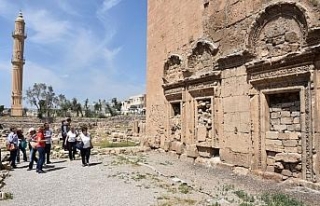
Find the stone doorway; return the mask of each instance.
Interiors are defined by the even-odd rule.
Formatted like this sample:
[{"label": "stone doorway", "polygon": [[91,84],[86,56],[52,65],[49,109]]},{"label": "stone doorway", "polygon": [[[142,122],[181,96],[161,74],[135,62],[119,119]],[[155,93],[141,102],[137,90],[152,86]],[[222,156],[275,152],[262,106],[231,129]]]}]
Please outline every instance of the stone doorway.
[{"label": "stone doorway", "polygon": [[286,92],[265,94],[267,105],[267,121],[265,141],[267,171],[283,174],[283,180],[291,177],[302,178],[302,151],[301,128],[301,103],[299,91],[290,91]]}]

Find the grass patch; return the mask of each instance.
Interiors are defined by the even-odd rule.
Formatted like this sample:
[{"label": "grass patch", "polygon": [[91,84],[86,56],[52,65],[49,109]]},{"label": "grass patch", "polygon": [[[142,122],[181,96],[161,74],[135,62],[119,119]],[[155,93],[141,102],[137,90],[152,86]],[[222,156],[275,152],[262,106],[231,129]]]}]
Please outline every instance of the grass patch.
[{"label": "grass patch", "polygon": [[270,194],[266,193],[262,195],[261,199],[265,202],[267,206],[306,206],[305,204],[292,198],[287,195],[283,194]]},{"label": "grass patch", "polygon": [[94,143],[94,147],[95,146],[102,148],[109,148],[126,147],[130,147],[139,145],[138,143],[130,141],[116,142],[110,142],[109,140],[103,139],[105,140],[102,140],[98,142]]},{"label": "grass patch", "polygon": [[[238,191],[234,191],[234,192],[239,198],[245,202],[254,202],[255,200],[253,196],[251,196],[244,191],[242,190],[236,190]],[[244,204],[243,206],[245,206]]]},{"label": "grass patch", "polygon": [[193,189],[192,188],[188,186],[189,185],[182,183],[184,184],[180,184],[178,188],[179,192],[185,194],[191,193],[189,192]]}]

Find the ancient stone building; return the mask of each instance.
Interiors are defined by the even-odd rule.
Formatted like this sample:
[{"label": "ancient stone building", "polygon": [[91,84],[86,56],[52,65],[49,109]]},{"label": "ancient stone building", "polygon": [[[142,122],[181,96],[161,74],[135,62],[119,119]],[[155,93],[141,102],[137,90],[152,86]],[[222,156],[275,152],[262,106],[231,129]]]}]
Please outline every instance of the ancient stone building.
[{"label": "ancient stone building", "polygon": [[320,146],[319,142],[320,114],[320,2],[316,0],[298,0],[292,1],[262,0],[148,0],[147,96],[147,134],[152,147],[161,147],[192,158],[203,158],[220,157],[221,162],[230,164],[263,174],[269,174],[282,179],[293,177],[315,182],[320,182]]},{"label": "ancient stone building", "polygon": [[12,67],[12,93],[11,98],[12,96],[11,107],[11,116],[20,116],[20,118],[23,114],[22,99],[23,77],[23,66],[25,62],[23,54],[24,54],[24,40],[26,39],[25,30],[25,23],[21,11],[15,21],[15,27],[13,32],[12,33],[13,40],[13,44]]}]

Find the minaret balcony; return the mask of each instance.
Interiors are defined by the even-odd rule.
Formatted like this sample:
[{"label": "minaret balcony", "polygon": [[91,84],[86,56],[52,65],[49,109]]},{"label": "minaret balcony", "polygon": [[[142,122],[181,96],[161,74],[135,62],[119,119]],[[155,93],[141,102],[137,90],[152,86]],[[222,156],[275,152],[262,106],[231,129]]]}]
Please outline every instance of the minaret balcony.
[{"label": "minaret balcony", "polygon": [[27,38],[27,34],[26,36],[25,34],[21,32],[22,33],[14,31],[12,33],[12,37],[15,38],[22,38],[26,39]]},{"label": "minaret balcony", "polygon": [[25,59],[23,58],[24,59],[16,58],[13,57],[11,60],[11,63],[14,64],[25,64]]}]

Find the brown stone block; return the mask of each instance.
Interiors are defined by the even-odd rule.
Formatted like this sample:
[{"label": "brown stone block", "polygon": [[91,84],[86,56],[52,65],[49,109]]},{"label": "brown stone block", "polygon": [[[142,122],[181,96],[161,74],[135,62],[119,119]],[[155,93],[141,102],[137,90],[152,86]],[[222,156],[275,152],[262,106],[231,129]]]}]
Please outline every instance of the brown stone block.
[{"label": "brown stone block", "polygon": [[188,157],[197,158],[199,155],[198,149],[197,149],[196,145],[187,145],[186,149],[186,153]]},{"label": "brown stone block", "polygon": [[280,182],[282,181],[283,177],[282,175],[277,173],[271,172],[264,172],[263,174],[263,178],[266,179],[270,179]]},{"label": "brown stone block", "polygon": [[298,153],[298,147],[284,147],[284,148],[283,152],[288,153]]},{"label": "brown stone block", "polygon": [[270,157],[268,157],[267,160],[267,165],[272,166],[275,164],[275,159]]},{"label": "brown stone block", "polygon": [[284,147],[296,147],[298,143],[297,140],[283,140],[283,143]]},{"label": "brown stone block", "polygon": [[276,161],[280,161],[288,163],[296,163],[301,162],[301,154],[295,153],[278,153],[277,155],[276,153],[275,159]]},{"label": "brown stone block", "polygon": [[282,170],[281,174],[285,176],[291,177],[292,176],[292,172],[289,170],[284,170],[286,169]]},{"label": "brown stone block", "polygon": [[290,117],[291,115],[290,111],[281,111],[281,117]]},{"label": "brown stone block", "polygon": [[274,172],[275,171],[274,166],[267,166],[266,171],[269,172]]},{"label": "brown stone block", "polygon": [[281,117],[281,124],[286,124],[284,125],[292,124],[292,122],[293,122],[291,117]]},{"label": "brown stone block", "polygon": [[207,128],[205,126],[201,125],[197,126],[197,141],[202,142],[200,141],[205,141],[207,136]]},{"label": "brown stone block", "polygon": [[182,142],[174,141],[175,142],[171,142],[170,146],[170,150],[174,151],[178,154],[182,154],[184,149],[184,144]]},{"label": "brown stone block", "polygon": [[278,139],[279,138],[280,140],[279,135],[280,135],[278,131],[267,131],[266,134],[266,139]]}]

